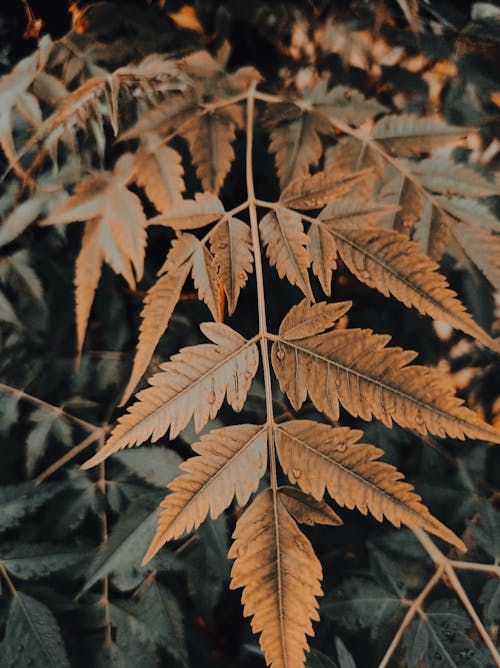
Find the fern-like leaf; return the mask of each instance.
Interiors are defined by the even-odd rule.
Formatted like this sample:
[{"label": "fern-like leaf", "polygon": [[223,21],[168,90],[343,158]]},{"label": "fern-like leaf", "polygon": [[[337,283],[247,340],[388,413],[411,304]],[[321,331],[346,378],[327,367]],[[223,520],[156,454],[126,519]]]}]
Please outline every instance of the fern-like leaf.
[{"label": "fern-like leaf", "polygon": [[190,458],[180,466],[186,473],[174,479],[168,486],[172,491],[161,504],[162,509],[155,537],[144,559],[144,563],[150,560],[167,541],[180,537],[184,533],[197,528],[204,520],[209,512],[212,519],[217,518],[230,504],[234,496],[241,507],[245,505],[251,494],[255,492],[267,466],[267,428],[257,425],[243,424],[212,431],[202,437],[200,442],[191,446],[198,456]]},{"label": "fern-like leaf", "polygon": [[158,145],[158,142],[150,138],[135,154],[135,179],[138,185],[143,187],[148,198],[160,212],[166,211],[178,205],[182,200],[181,196],[184,189],[183,170],[180,153],[167,146]]},{"label": "fern-like leaf", "polygon": [[[467,408],[438,374],[425,367],[407,365],[417,354],[397,348],[386,348],[390,336],[373,334],[371,330],[356,329],[336,330],[318,333],[311,327],[313,335],[291,340],[285,338],[290,325],[296,332],[298,327],[296,310],[300,310],[306,320],[311,317],[311,307],[304,303],[292,308],[281,324],[279,338],[272,346],[272,363],[282,389],[287,395],[296,411],[300,408],[308,393],[317,409],[336,422],[339,416],[339,403],[354,416],[369,421],[374,416],[390,427],[393,420],[404,427],[412,428],[422,434],[430,433],[462,439],[466,436],[500,443],[500,433]],[[339,304],[341,314],[346,304]]]},{"label": "fern-like leaf", "polygon": [[253,264],[252,244],[250,228],[247,224],[235,218],[229,218],[220,223],[210,238],[210,245],[219,279],[223,286],[227,298],[229,315],[234,314],[240,291],[246,283]]},{"label": "fern-like leaf", "polygon": [[294,180],[283,190],[280,200],[284,206],[299,209],[314,209],[323,207],[331,201],[339,198],[346,194],[358,181],[364,177],[364,172],[343,174],[341,173],[319,172],[311,176],[308,176]]},{"label": "fern-like leaf", "polygon": [[98,223],[94,221],[86,222],[85,230],[82,239],[81,248],[75,264],[75,302],[77,338],[77,351],[80,356],[82,349],[89,316],[94,298],[101,274],[103,255],[98,236]]},{"label": "fern-like leaf", "polygon": [[309,541],[300,531],[296,523],[285,508],[279,495],[265,489],[253,502],[238,521],[233,537],[234,542],[229,552],[229,557],[235,559],[231,573],[231,589],[244,588],[242,596],[245,616],[252,616],[251,626],[254,633],[260,633],[260,643],[265,653],[266,663],[274,668],[303,668],[307,646],[306,636],[314,635],[311,620],[318,620],[316,597],[322,595],[321,585],[322,569]]},{"label": "fern-like leaf", "polygon": [[289,282],[299,288],[309,300],[313,301],[312,293],[307,270],[310,264],[308,249],[309,239],[304,232],[300,215],[288,209],[279,206],[275,211],[271,211],[262,218],[259,225],[263,242],[266,247],[266,253],[271,265],[276,267],[280,278],[286,277]]},{"label": "fern-like leaf", "polygon": [[462,197],[484,197],[500,194],[499,188],[493,183],[487,180],[478,172],[462,164],[456,163],[449,159],[435,156],[430,158],[416,162],[409,162],[405,165],[417,177],[421,184],[429,190],[445,196],[454,195]]},{"label": "fern-like leaf", "polygon": [[223,315],[220,311],[219,304],[219,290],[220,284],[217,269],[214,263],[214,258],[204,244],[198,244],[198,248],[194,254],[193,259],[192,276],[195,287],[197,289],[199,298],[205,302],[211,313],[214,320],[219,321],[223,319]]},{"label": "fern-like leaf", "polygon": [[386,296],[392,295],[407,306],[414,306],[418,311],[435,319],[444,320],[454,327],[468,334],[490,348],[498,350],[496,342],[474,322],[454,293],[449,287],[444,277],[437,272],[438,265],[424,255],[418,252],[418,244],[407,240],[405,235],[393,231],[375,228],[373,229],[347,230],[331,229],[341,256],[348,268],[364,283],[375,288]]},{"label": "fern-like leaf", "polygon": [[309,245],[309,252],[311,260],[311,268],[313,272],[318,278],[323,290],[327,296],[331,296],[331,284],[333,271],[336,267],[337,247],[333,236],[323,225],[311,225],[308,231]]},{"label": "fern-like leaf", "polygon": [[320,113],[314,110],[299,107],[289,102],[274,104],[267,112],[265,122],[269,129],[271,137],[270,150],[274,153],[280,182],[282,186],[308,173],[310,166],[316,165],[322,153],[322,146],[319,134],[331,134],[331,125]]},{"label": "fern-like leaf", "polygon": [[234,158],[234,151],[232,146],[236,133],[236,129],[242,126],[243,122],[242,109],[238,106],[233,105],[214,111],[208,111],[185,129],[182,133],[187,140],[197,169],[197,173],[205,190],[215,194],[219,193]]},{"label": "fern-like leaf", "polygon": [[371,445],[358,443],[363,432],[343,427],[333,427],[310,420],[294,420],[279,425],[276,429],[276,442],[280,464],[291,482],[298,484],[303,491],[318,500],[322,499],[326,488],[337,503],[350,509],[356,508],[365,515],[369,511],[379,522],[385,517],[394,525],[420,526],[463,550],[465,546],[459,538],[431,515],[409,483],[403,481],[403,475],[392,465],[377,460],[384,452]]},{"label": "fern-like leaf", "polygon": [[226,325],[219,323],[205,323],[200,326],[203,332],[213,343],[184,348],[168,362],[161,365],[161,371],[148,380],[151,386],[137,394],[137,400],[119,420],[104,448],[96,455],[84,464],[84,468],[90,468],[118,450],[142,443],[150,437],[155,442],[170,429],[170,438],[175,438],[194,415],[194,427],[198,432],[209,420],[215,417],[226,395],[228,402],[236,412],[242,409],[253,377],[257,371],[259,357],[257,348],[253,340],[248,341]]},{"label": "fern-like leaf", "polygon": [[385,116],[377,122],[373,130],[372,137],[390,151],[402,156],[415,156],[447,143],[454,143],[467,134],[469,129],[457,126],[451,126],[440,120],[429,118],[422,118],[409,114],[389,115]]},{"label": "fern-like leaf", "polygon": [[179,239],[174,239],[172,246],[162,270],[163,274],[147,293],[141,315],[142,319],[132,373],[122,397],[121,404],[125,403],[147,368],[156,347],[161,337],[167,328],[170,318],[179,299],[183,285],[192,267],[193,261],[193,256],[199,245],[198,239],[190,234],[183,234]]},{"label": "fern-like leaf", "polygon": [[164,213],[149,220],[148,225],[156,224],[169,227],[179,230],[196,229],[207,225],[221,218],[224,214],[224,208],[218,197],[210,193],[197,193],[194,200],[183,200],[176,206]]}]

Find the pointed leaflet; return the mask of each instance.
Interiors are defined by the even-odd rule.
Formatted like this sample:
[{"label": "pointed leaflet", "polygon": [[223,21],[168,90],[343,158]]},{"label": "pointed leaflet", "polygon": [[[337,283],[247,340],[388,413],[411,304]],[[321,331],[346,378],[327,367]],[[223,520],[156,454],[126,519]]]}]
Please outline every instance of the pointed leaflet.
[{"label": "pointed leaflet", "polygon": [[454,143],[468,134],[468,128],[448,125],[439,119],[427,118],[422,118],[409,114],[385,116],[376,123],[371,136],[390,151],[397,153],[402,156],[415,156],[447,143]]},{"label": "pointed leaflet", "polygon": [[316,499],[296,487],[286,486],[278,487],[278,496],[288,512],[292,515],[297,522],[309,525],[320,524],[339,526],[343,524],[339,516],[321,499]]},{"label": "pointed leaflet", "polygon": [[336,86],[329,91],[327,81],[323,78],[309,94],[308,99],[313,105],[314,109],[320,111],[328,118],[334,121],[339,119],[353,125],[360,125],[365,121],[382,112],[388,109],[372,98],[366,99],[360,91],[344,86]]},{"label": "pointed leaflet", "polygon": [[151,139],[134,154],[135,167],[135,180],[145,191],[148,198],[159,211],[167,211],[182,202],[182,193],[184,189],[183,169],[180,155],[170,147],[158,145],[158,142]]},{"label": "pointed leaflet", "polygon": [[56,619],[48,607],[43,603],[23,592],[18,592],[12,598],[7,619],[3,649],[4,658],[7,666],[34,666],[42,668],[69,668],[70,665],[59,626]]},{"label": "pointed leaflet", "polygon": [[200,114],[202,110],[196,101],[192,90],[188,89],[179,95],[170,95],[162,102],[145,112],[138,120],[135,125],[130,128],[120,136],[120,140],[124,141],[150,133],[155,133],[163,136],[172,133],[184,123],[193,117]]},{"label": "pointed leaflet", "polygon": [[500,291],[500,237],[492,234],[483,228],[478,226],[474,227],[465,223],[454,222],[452,229],[453,235],[465,253],[486,277],[493,287]]},{"label": "pointed leaflet", "polygon": [[197,173],[205,190],[218,194],[224,182],[234,157],[234,151],[232,145],[236,135],[236,129],[243,125],[243,116],[241,108],[235,105],[231,105],[214,111],[207,111],[181,132],[189,144],[190,150],[197,169]]},{"label": "pointed leaflet", "polygon": [[164,273],[149,290],[144,300],[144,305],[141,315],[142,319],[132,373],[122,397],[121,404],[124,404],[139,381],[148,366],[157,344],[167,327],[171,316],[180,297],[181,291],[188,274],[191,269],[193,254],[200,243],[192,234],[185,234],[173,240],[171,249],[168,254],[165,264],[162,269]]},{"label": "pointed leaflet", "polygon": [[356,197],[348,197],[350,198],[340,199],[327,205],[320,213],[318,218],[329,227],[338,228],[353,228],[366,227],[378,225],[383,218],[389,213],[394,212],[394,206],[378,202],[367,201]]},{"label": "pointed leaflet", "polygon": [[322,144],[318,133],[331,134],[332,130],[330,123],[317,111],[300,107],[288,102],[271,105],[266,114],[265,122],[270,131],[271,139],[270,150],[274,153],[280,182],[282,187],[295,179],[308,173],[310,166],[317,164],[322,152]]},{"label": "pointed leaflet", "polygon": [[211,313],[214,320],[223,320],[219,311],[219,281],[216,268],[213,262],[213,258],[210,252],[204,244],[199,243],[193,257],[192,276],[194,285],[198,292],[199,299],[205,301]]},{"label": "pointed leaflet", "polygon": [[415,162],[404,163],[408,170],[414,174],[422,185],[429,190],[447,196],[454,194],[463,197],[483,197],[500,194],[500,189],[493,183],[484,178],[480,173],[464,165],[443,157],[433,157]]},{"label": "pointed leaflet", "polygon": [[172,491],[161,504],[162,509],[155,538],[148,550],[143,563],[147,563],[166,542],[179,537],[184,533],[197,528],[204,520],[210,511],[211,519],[216,519],[230,504],[235,496],[240,506],[245,505],[250,495],[256,490],[267,465],[267,428],[258,425],[242,424],[215,430],[202,437],[200,442],[193,445],[193,449],[198,455],[187,460],[180,466],[186,473],[174,479],[168,486]]},{"label": "pointed leaflet", "polygon": [[376,229],[331,230],[341,256],[350,271],[364,283],[375,288],[386,296],[392,295],[407,306],[413,306],[419,311],[436,319],[444,320],[454,327],[463,331],[490,348],[498,350],[496,342],[474,322],[454,293],[449,287],[444,277],[438,273],[438,265],[424,255],[418,252],[418,244],[407,240],[405,235],[390,230]]},{"label": "pointed leaflet", "polygon": [[86,223],[79,254],[76,261],[74,282],[75,286],[75,303],[77,338],[77,356],[81,356],[89,316],[97,287],[101,276],[103,255],[98,236],[98,223],[94,220]]},{"label": "pointed leaflet", "polygon": [[297,285],[310,301],[313,301],[307,268],[311,265],[308,250],[309,239],[304,232],[300,215],[282,207],[278,207],[275,211],[271,211],[261,219],[259,226],[263,242],[266,247],[266,254],[271,265],[276,267],[280,279],[285,276],[292,285]]},{"label": "pointed leaflet", "polygon": [[59,207],[44,221],[42,225],[59,224],[94,220],[98,224],[96,232],[98,246],[104,259],[115,271],[123,276],[133,289],[135,284],[131,266],[134,267],[137,280],[142,279],[144,254],[146,242],[146,234],[145,230],[146,220],[139,198],[126,187],[127,182],[131,179],[133,171],[133,155],[124,153],[118,160],[113,171],[88,176],[78,184],[74,194]]},{"label": "pointed leaflet", "polygon": [[229,218],[220,222],[210,238],[210,245],[219,279],[223,286],[227,297],[229,315],[232,315],[235,310],[241,288],[245,285],[249,274],[252,270],[253,259],[251,234],[249,226],[245,223],[235,218]]},{"label": "pointed leaflet", "polygon": [[295,316],[299,310],[306,321],[312,313],[311,308],[306,302],[292,308],[281,324],[279,340],[274,343],[272,349],[272,362],[282,390],[286,393],[295,410],[299,410],[308,392],[317,409],[337,422],[339,414],[339,403],[354,416],[370,421],[373,415],[387,426],[392,426],[392,419],[402,426],[412,428],[424,435],[428,432],[438,435],[462,439],[466,436],[500,443],[500,432],[481,420],[474,412],[463,406],[463,401],[454,395],[452,389],[436,372],[421,366],[407,366],[416,354],[399,348],[386,348],[390,336],[373,334],[371,330],[363,329],[334,330],[292,340],[286,338],[289,322],[296,329],[301,321]]},{"label": "pointed leaflet", "polygon": [[311,620],[319,620],[317,597],[322,595],[321,585],[322,569],[309,541],[301,532],[285,508],[278,494],[266,489],[252,503],[238,521],[233,535],[234,541],[228,556],[235,559],[231,573],[231,589],[243,587],[244,616],[252,616],[251,626],[254,633],[261,632],[260,643],[265,655],[266,663],[273,668],[302,668],[305,660],[305,652],[309,649],[306,637],[314,635]]},{"label": "pointed leaflet", "polygon": [[224,215],[224,208],[219,198],[211,193],[205,192],[203,193],[196,193],[194,200],[187,199],[180,202],[174,207],[160,215],[148,220],[148,225],[156,224],[174,228],[178,230],[194,229],[202,227],[219,219]]},{"label": "pointed leaflet", "polygon": [[311,267],[313,272],[318,278],[323,290],[327,296],[331,296],[331,289],[332,273],[336,266],[337,247],[333,236],[323,225],[311,225],[308,231],[309,245],[309,252],[311,260]]},{"label": "pointed leaflet", "polygon": [[377,460],[384,451],[371,445],[358,443],[363,432],[343,427],[336,428],[309,420],[293,420],[276,426],[276,445],[281,466],[291,482],[299,484],[303,491],[318,500],[322,499],[326,488],[337,503],[350,509],[356,508],[365,515],[368,511],[380,522],[385,517],[397,527],[402,523],[408,526],[419,526],[462,549],[466,549],[459,538],[431,515],[409,483],[403,481],[403,475],[392,465]]},{"label": "pointed leaflet", "polygon": [[352,173],[343,173],[327,171],[323,171],[310,176],[300,177],[291,182],[282,192],[280,199],[284,206],[297,209],[316,209],[324,206],[332,200],[338,199],[347,193],[359,180],[365,176],[364,172]]},{"label": "pointed leaflet", "polygon": [[448,246],[451,236],[450,220],[445,212],[435,206],[430,202],[426,201],[423,206],[420,222],[416,225],[413,238],[419,243],[421,250],[433,260],[439,260]]},{"label": "pointed leaflet", "polygon": [[200,430],[208,420],[215,417],[225,397],[235,411],[242,409],[249,388],[258,366],[258,351],[254,341],[248,341],[226,325],[219,323],[205,323],[200,326],[204,334],[214,343],[185,347],[168,362],[161,365],[162,371],[154,375],[149,381],[151,386],[137,394],[138,401],[129,408],[127,413],[119,418],[118,423],[103,449],[83,465],[86,469],[102,461],[110,454],[123,448],[138,445],[149,438],[156,441],[170,429],[170,438],[176,437],[194,415],[195,431]]}]

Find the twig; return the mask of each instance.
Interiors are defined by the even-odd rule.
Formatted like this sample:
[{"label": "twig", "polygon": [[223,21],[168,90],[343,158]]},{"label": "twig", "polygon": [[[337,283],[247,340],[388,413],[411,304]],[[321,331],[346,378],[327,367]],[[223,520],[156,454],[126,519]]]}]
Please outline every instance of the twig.
[{"label": "twig", "polygon": [[84,439],[61,457],[50,465],[41,473],[37,477],[34,481],[36,485],[40,484],[55,472],[70,461],[91,444],[103,436],[108,429],[104,427],[102,428],[97,428]]},{"label": "twig", "polygon": [[437,566],[442,566],[442,570],[446,574],[451,585],[475,624],[476,628],[494,660],[496,665],[500,668],[500,655],[494,644],[492,639],[488,633],[457,576],[454,569],[453,562],[444,555],[434,543],[425,531],[418,527],[413,527],[412,531]]},{"label": "twig", "polygon": [[379,665],[379,668],[386,668],[393,654],[401,640],[404,633],[410,624],[415,615],[421,610],[421,607],[429,593],[439,581],[443,573],[444,567],[440,565],[417,597],[413,600],[394,637]]},{"label": "twig", "polygon": [[33,404],[44,408],[49,411],[59,415],[63,415],[86,430],[93,432],[98,428],[97,426],[79,418],[65,411],[63,408],[55,406],[23,391],[18,388],[12,387],[3,383],[0,383],[0,392],[3,391],[7,392],[19,398],[27,401]]}]

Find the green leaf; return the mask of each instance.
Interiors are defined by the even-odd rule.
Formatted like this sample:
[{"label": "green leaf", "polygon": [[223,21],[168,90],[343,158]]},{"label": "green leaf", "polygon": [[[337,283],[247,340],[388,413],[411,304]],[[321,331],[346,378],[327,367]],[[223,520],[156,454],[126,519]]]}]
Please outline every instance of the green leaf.
[{"label": "green leaf", "polygon": [[5,642],[6,668],[71,668],[68,659],[59,627],[55,617],[46,605],[26,594],[19,592],[13,598],[10,605],[5,633]]},{"label": "green leaf", "polygon": [[425,620],[418,618],[413,620],[404,637],[404,645],[406,652],[408,664],[408,668],[415,668],[427,652],[429,643],[429,630]]},{"label": "green leaf", "polygon": [[126,467],[128,472],[137,476],[146,482],[150,484],[164,489],[179,473],[179,466],[183,459],[174,451],[158,446],[151,448],[144,447],[140,450],[128,450],[122,451],[116,454],[115,458]]},{"label": "green leaf", "polygon": [[115,577],[115,583],[122,590],[132,589],[142,578],[145,571],[140,565],[147,547],[153,539],[158,518],[156,507],[159,499],[156,495],[148,495],[136,500],[114,526],[105,542],[88,568],[86,580],[82,592],[86,591],[103,578],[112,573]]},{"label": "green leaf", "polygon": [[474,538],[482,549],[493,558],[497,564],[500,559],[500,514],[491,504],[486,501],[482,501],[480,508],[480,523],[476,524],[469,522],[469,528]]},{"label": "green leaf", "polygon": [[350,578],[345,581],[340,588],[336,589],[321,607],[322,611],[336,620],[344,627],[349,630],[364,629],[370,629],[372,638],[376,638],[379,634],[401,611],[401,603],[400,598],[373,581],[365,578]]},{"label": "green leaf", "polygon": [[336,637],[335,641],[335,645],[337,652],[340,668],[356,668],[355,662],[352,656],[340,638]]},{"label": "green leaf", "polygon": [[[67,570],[76,565],[88,556],[88,551],[79,547],[74,547],[44,543],[25,544],[16,542],[14,543],[4,543],[0,545],[0,560],[8,572],[19,579],[26,580],[39,577],[44,577]],[[77,569],[74,575],[78,576],[81,570]]]},{"label": "green leaf", "polygon": [[311,650],[308,657],[306,668],[339,668],[338,664],[321,652],[317,650]]},{"label": "green leaf", "polygon": [[32,482],[26,482],[15,485],[4,486],[0,487],[0,531],[12,528],[18,526],[25,517],[33,513],[62,489],[61,483],[46,483],[42,486],[37,487]]}]

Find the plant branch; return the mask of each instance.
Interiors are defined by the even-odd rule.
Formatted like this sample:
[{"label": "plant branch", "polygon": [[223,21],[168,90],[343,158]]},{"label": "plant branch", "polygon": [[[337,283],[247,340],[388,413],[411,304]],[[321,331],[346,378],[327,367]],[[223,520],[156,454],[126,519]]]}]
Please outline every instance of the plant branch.
[{"label": "plant branch", "polygon": [[58,415],[63,415],[86,430],[93,432],[100,427],[98,427],[67,412],[62,407],[55,406],[23,391],[17,388],[12,387],[3,383],[0,383],[0,392],[4,391],[18,397],[19,399],[23,399],[35,405],[43,408]]},{"label": "plant branch", "polygon": [[81,452],[82,452],[91,444],[103,436],[109,428],[98,428],[61,457],[50,465],[41,473],[36,477],[34,481],[36,485],[40,484],[63,466],[72,460]]},{"label": "plant branch", "polygon": [[406,630],[417,613],[421,611],[421,607],[428,595],[441,578],[444,570],[443,566],[439,565],[433,576],[429,580],[418,596],[412,601],[387,650],[379,665],[379,668],[386,668],[392,656],[400,642]]},{"label": "plant branch", "polygon": [[500,655],[487,631],[477,613],[455,572],[453,562],[444,555],[434,543],[425,531],[418,527],[413,527],[412,531],[437,566],[441,565],[443,571],[447,576],[449,581],[475,625],[477,630],[488,649],[497,666],[500,668]]},{"label": "plant branch", "polygon": [[267,334],[268,336],[267,325],[262,260],[257,215],[257,201],[255,195],[253,175],[253,136],[255,105],[255,91],[256,81],[248,90],[247,113],[246,174],[249,214],[251,227],[252,240],[255,262],[259,323],[259,333],[264,377],[266,404],[267,420],[269,432],[268,437],[269,446],[270,476],[271,487],[275,496],[278,487],[277,478],[275,445],[274,440],[274,421],[271,376]]}]

